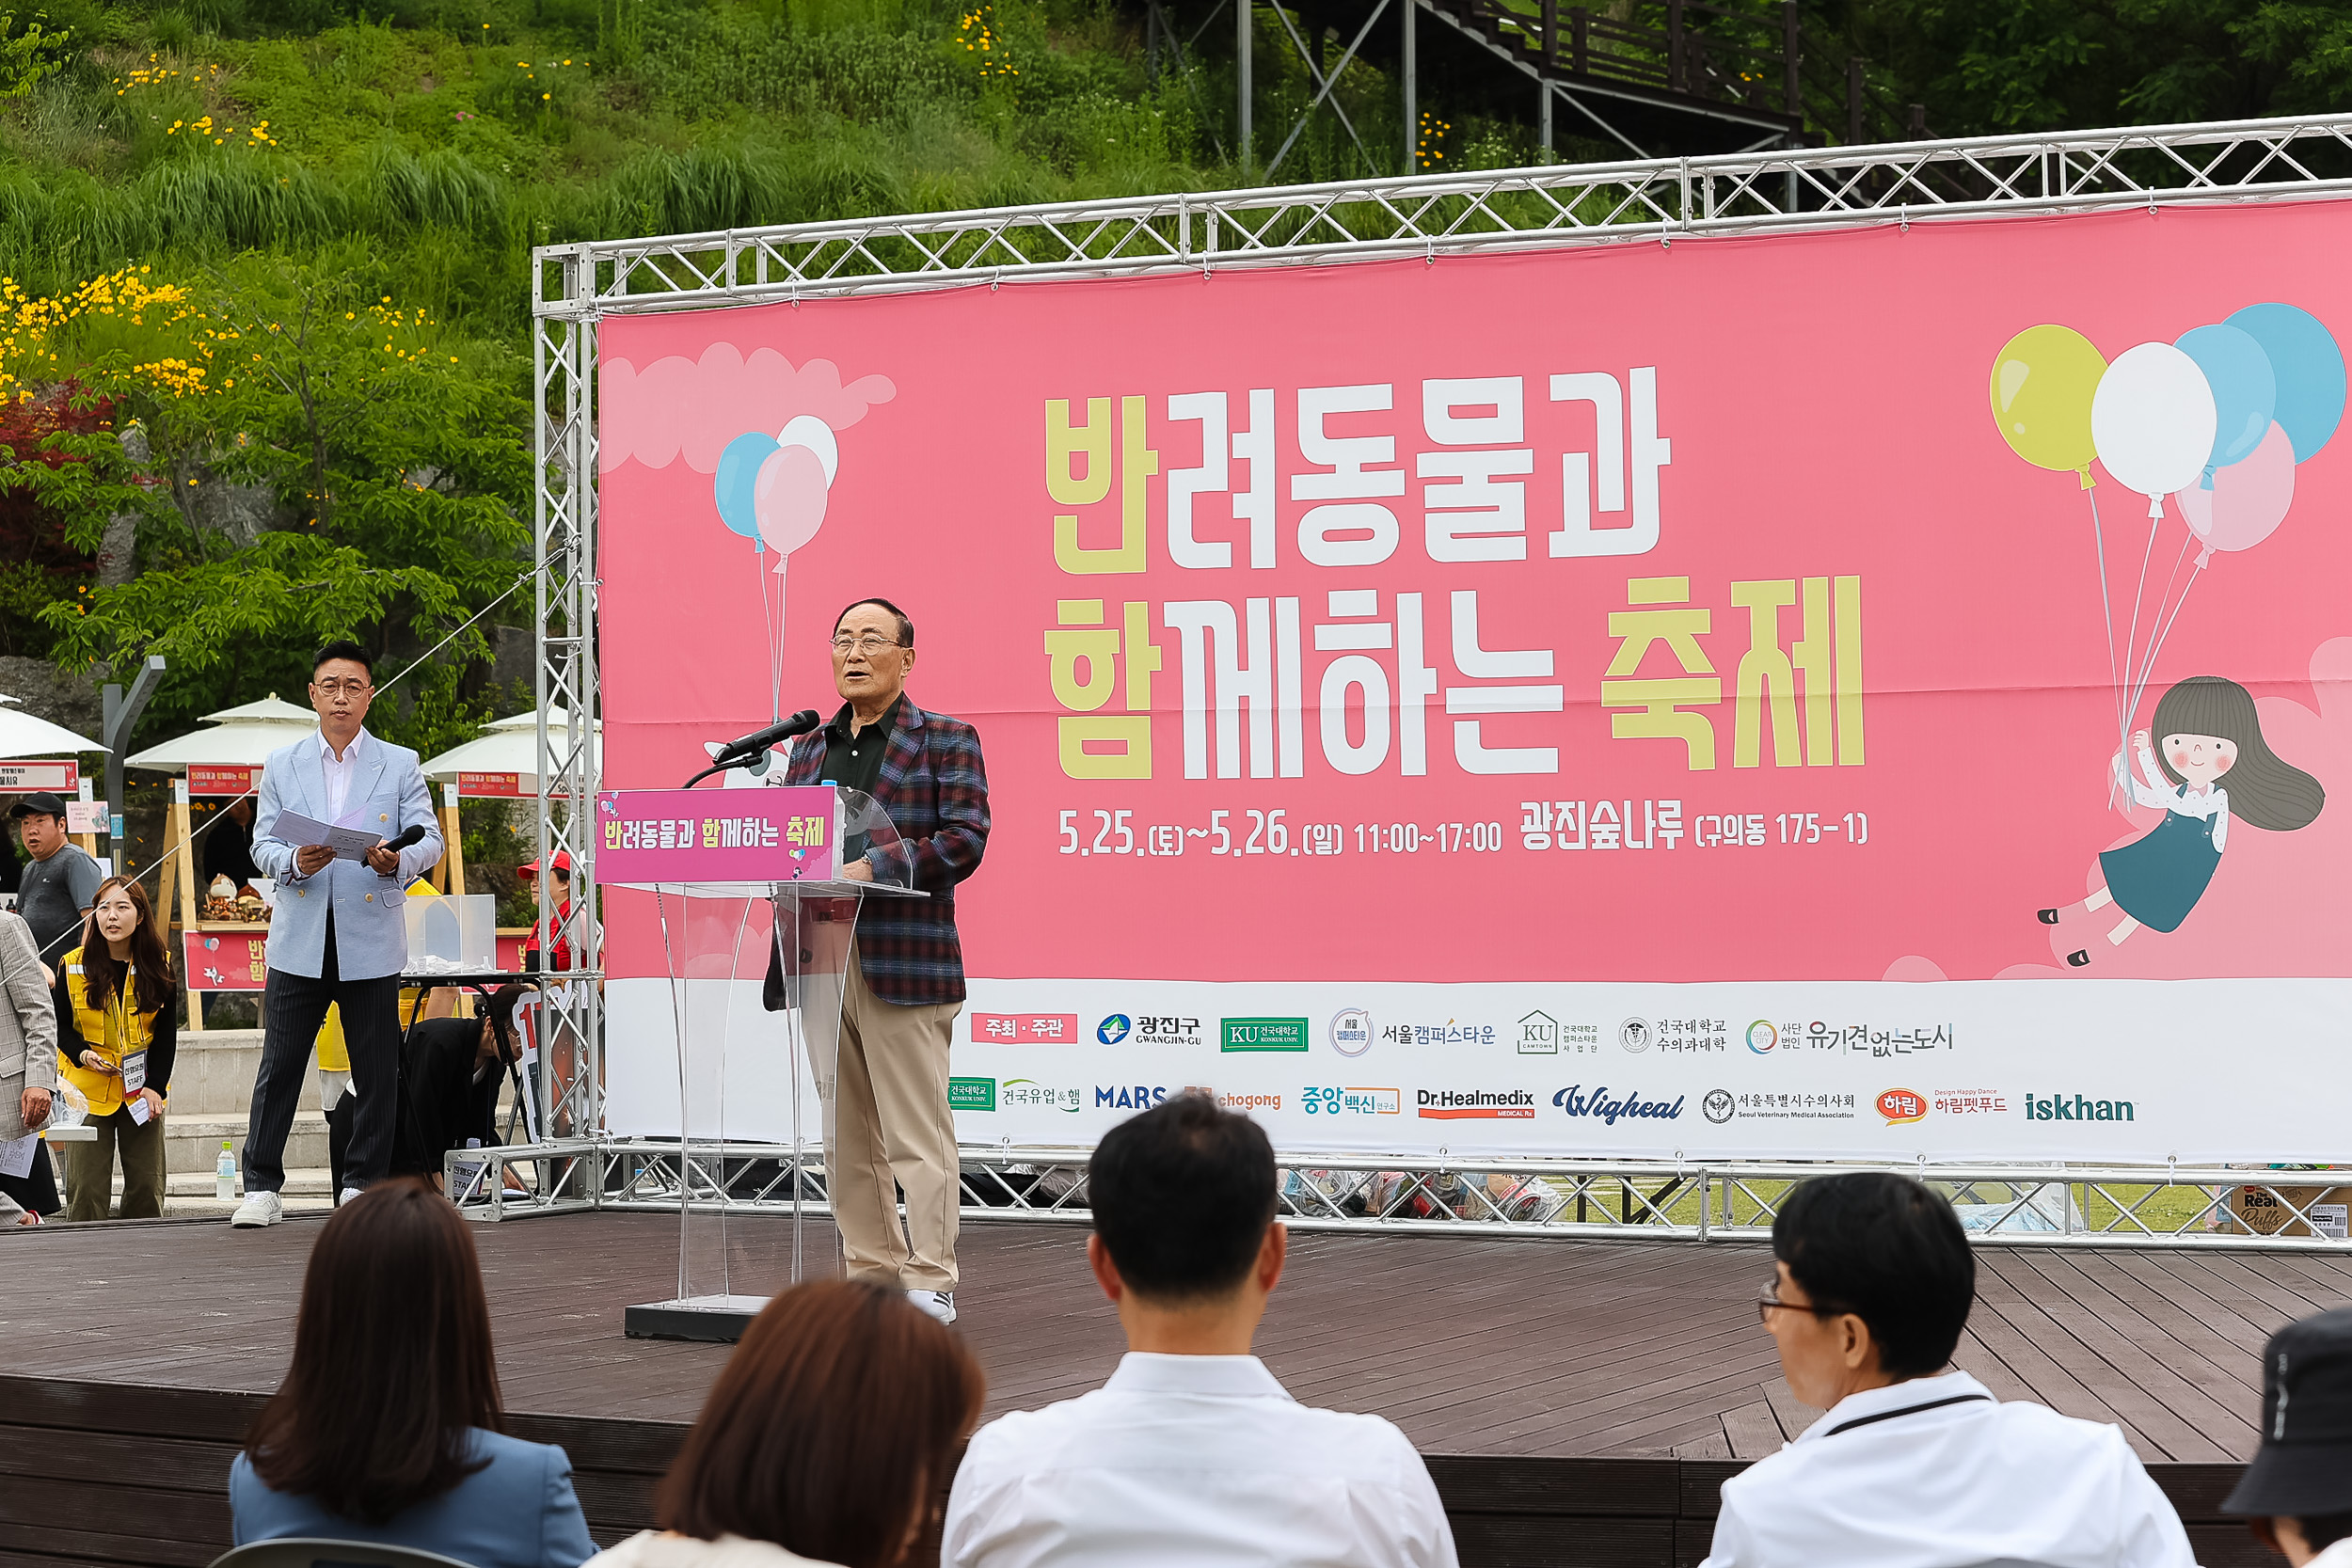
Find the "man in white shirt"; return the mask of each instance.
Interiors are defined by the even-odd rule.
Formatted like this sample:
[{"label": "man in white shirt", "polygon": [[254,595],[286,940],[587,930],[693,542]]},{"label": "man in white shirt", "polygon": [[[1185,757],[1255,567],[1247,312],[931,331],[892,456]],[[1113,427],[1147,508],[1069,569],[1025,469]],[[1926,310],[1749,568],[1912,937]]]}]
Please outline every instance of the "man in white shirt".
[{"label": "man in white shirt", "polygon": [[953,1484],[943,1536],[943,1560],[958,1568],[1059,1568],[1063,1565],[1207,1564],[1304,1568],[1454,1568],[1456,1554],[1441,1504],[1420,1455],[1387,1419],[1297,1405],[1249,1349],[1285,1259],[1286,1229],[1277,1222],[1276,1159],[1263,1129],[1199,1094],[1185,1094],[1116,1126],[1100,1143],[1089,1166],[1089,1261],[1102,1290],[1117,1305],[1131,1350],[1104,1389],[1035,1412],[1009,1414],[976,1433]]},{"label": "man in white shirt", "polygon": [[1856,1173],[1807,1180],[1787,1197],[1773,1226],[1776,1279],[1757,1304],[1793,1393],[1828,1412],[1793,1442],[1723,1484],[1721,1512],[1706,1568],[1961,1568],[1994,1563],[2058,1568],[2194,1568],[2192,1550],[2177,1515],[2115,1427],[2063,1417],[2032,1402],[1998,1402],[1977,1379],[1948,1367],[1974,1297],[1975,1266],[1965,1235],[1948,1203],[1919,1182],[1894,1174]]},{"label": "man in white shirt", "polygon": [[2252,1515],[2253,1529],[2296,1568],[2352,1568],[2352,1309],[2337,1309],[2292,1323],[2270,1338],[2263,1357],[2265,1377],[2260,1449],[2222,1508],[2225,1513]]}]

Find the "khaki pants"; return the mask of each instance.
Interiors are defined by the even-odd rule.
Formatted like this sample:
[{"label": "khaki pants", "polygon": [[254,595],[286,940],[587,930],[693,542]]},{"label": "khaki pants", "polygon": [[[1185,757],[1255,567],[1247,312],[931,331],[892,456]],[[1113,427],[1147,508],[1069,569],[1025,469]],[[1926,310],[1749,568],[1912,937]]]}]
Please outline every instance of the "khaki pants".
[{"label": "khaki pants", "polygon": [[[867,988],[852,950],[847,974],[837,1069],[834,1150],[829,1164],[831,1196],[850,1277],[912,1290],[954,1290],[958,1278],[954,1251],[959,1221],[960,1168],[952,1115],[948,1106],[949,1044],[960,1004],[904,1006],[881,1000]],[[906,1196],[903,1228],[893,1184]]]},{"label": "khaki pants", "polygon": [[99,1134],[94,1142],[65,1144],[68,1205],[62,1217],[71,1222],[105,1220],[110,1216],[115,1154],[119,1148],[123,1177],[123,1191],[118,1218],[154,1218],[162,1215],[166,1190],[167,1155],[163,1116],[155,1117],[144,1128],[135,1125],[125,1108],[89,1120]]}]

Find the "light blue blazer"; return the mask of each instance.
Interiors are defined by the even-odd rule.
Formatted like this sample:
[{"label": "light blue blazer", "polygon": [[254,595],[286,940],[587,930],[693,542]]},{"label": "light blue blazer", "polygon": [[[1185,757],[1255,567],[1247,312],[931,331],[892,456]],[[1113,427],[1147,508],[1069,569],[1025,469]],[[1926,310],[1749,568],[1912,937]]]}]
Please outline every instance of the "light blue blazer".
[{"label": "light blue blazer", "polygon": [[295,870],[296,847],[275,837],[278,817],[285,808],[328,823],[323,766],[324,745],[316,732],[270,754],[262,779],[251,855],[259,870],[278,884],[266,948],[268,968],[315,979],[322,974],[331,909],[340,979],[354,980],[398,974],[407,964],[404,889],[440,860],[445,847],[416,752],[386,742],[361,730],[365,738],[345,807],[357,826],[388,839],[421,823],[426,836],[399,852],[399,874],[386,879],[361,863],[337,860],[308,879]]},{"label": "light blue blazer", "polygon": [[568,1457],[560,1446],[535,1444],[475,1428],[470,1457],[490,1462],[448,1492],[410,1507],[380,1526],[364,1525],[331,1513],[310,1496],[276,1493],[253,1473],[249,1459],[241,1452],[233,1463],[230,1482],[234,1544],[285,1538],[323,1538],[397,1545],[437,1553],[479,1568],[575,1568],[596,1552],[573,1487]]}]

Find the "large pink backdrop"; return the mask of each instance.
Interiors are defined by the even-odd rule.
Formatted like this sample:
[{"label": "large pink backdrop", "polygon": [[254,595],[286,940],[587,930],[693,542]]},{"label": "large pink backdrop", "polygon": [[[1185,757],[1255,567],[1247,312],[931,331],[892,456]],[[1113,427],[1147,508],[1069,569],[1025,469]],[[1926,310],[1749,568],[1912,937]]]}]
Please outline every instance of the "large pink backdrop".
[{"label": "large pink backdrop", "polygon": [[[919,626],[914,700],[977,723],[986,748],[995,831],[959,907],[973,975],[1276,982],[1686,981],[2334,976],[2352,973],[2334,896],[2352,878],[2352,798],[2291,832],[2233,820],[2218,865],[2176,928],[2109,940],[2120,911],[2081,907],[2103,881],[2098,854],[2148,834],[2164,814],[2115,803],[2116,657],[2163,635],[2132,728],[2185,676],[2223,675],[2253,693],[2267,747],[2333,794],[2352,778],[2352,538],[2345,522],[2352,445],[2336,441],[2292,469],[2292,507],[2273,533],[2202,567],[2177,500],[2150,532],[2146,499],[2094,465],[2094,490],[2012,453],[1988,405],[1988,373],[2008,341],[2039,323],[2074,327],[2107,359],[2268,301],[2352,326],[2352,208],[2322,204],[2113,215],[960,291],[608,320],[601,328],[601,621],[607,787],[672,787],[702,764],[701,745],[834,698],[825,645],[840,606],[868,593],[897,600]],[[659,974],[660,953],[626,897],[613,906],[614,969]],[[771,691],[777,548],[790,548],[778,674]],[[1737,708],[1744,660],[1759,701],[1743,735]],[[1171,482],[1192,522],[1171,549]],[[2092,505],[2107,547],[2104,613]]]}]

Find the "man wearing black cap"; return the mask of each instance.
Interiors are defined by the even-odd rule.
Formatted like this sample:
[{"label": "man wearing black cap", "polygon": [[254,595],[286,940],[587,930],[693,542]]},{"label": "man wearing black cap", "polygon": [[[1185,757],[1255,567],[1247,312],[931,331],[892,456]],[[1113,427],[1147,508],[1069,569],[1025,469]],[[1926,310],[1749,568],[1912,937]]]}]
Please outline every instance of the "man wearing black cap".
[{"label": "man wearing black cap", "polygon": [[28,793],[10,811],[32,863],[23,869],[19,890],[18,911],[31,928],[42,962],[54,969],[59,958],[72,947],[103,877],[95,859],[69,841],[65,801],[54,792]]},{"label": "man wearing black cap", "polygon": [[2352,1563],[2352,1309],[2336,1309],[2291,1324],[2272,1337],[2265,1351],[2261,1447],[2226,1503],[2223,1512],[2251,1516],[2253,1529],[2297,1568],[2345,1568]]}]

